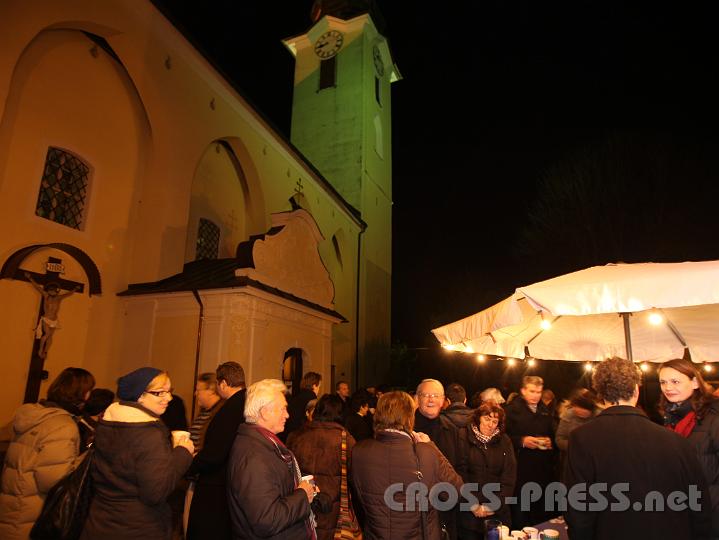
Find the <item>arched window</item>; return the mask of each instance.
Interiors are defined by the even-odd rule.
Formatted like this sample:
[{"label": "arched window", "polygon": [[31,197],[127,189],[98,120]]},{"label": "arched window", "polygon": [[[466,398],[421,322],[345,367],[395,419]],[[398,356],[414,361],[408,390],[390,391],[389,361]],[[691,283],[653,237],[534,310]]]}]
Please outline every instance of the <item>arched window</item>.
[{"label": "arched window", "polygon": [[66,151],[50,146],[48,150],[35,213],[41,217],[72,228],[81,229],[85,213],[85,208],[89,179],[90,168],[82,160]]},{"label": "arched window", "polygon": [[195,260],[208,259],[218,259],[220,235],[220,227],[208,219],[200,218],[199,222],[196,246],[196,255]]}]

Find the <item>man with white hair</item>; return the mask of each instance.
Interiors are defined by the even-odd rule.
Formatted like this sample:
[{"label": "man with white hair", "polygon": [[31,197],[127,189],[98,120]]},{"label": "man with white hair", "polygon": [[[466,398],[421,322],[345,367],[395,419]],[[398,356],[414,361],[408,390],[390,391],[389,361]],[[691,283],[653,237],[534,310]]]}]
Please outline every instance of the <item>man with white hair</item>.
[{"label": "man with white hair", "polygon": [[276,435],[283,431],[288,416],[284,382],[274,379],[265,379],[250,386],[247,390],[244,413],[246,423],[239,426],[228,464],[228,496],[234,539],[304,539],[311,540],[315,538],[314,517],[311,512],[310,504],[318,489],[307,481],[301,480],[301,473],[295,457]]},{"label": "man with white hair", "polygon": [[[451,420],[441,414],[445,396],[444,388],[441,382],[435,379],[425,379],[417,386],[416,399],[418,407],[415,413],[415,431],[425,433],[444,455],[460,476],[465,473],[464,456],[460,439],[460,431]],[[451,540],[457,539],[456,522],[456,510],[444,511],[440,515]]]}]

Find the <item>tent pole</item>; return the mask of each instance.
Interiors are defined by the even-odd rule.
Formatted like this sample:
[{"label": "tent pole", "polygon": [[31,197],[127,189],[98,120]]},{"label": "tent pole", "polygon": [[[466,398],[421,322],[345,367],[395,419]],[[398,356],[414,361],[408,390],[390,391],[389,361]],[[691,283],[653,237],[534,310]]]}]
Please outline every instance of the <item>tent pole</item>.
[{"label": "tent pole", "polygon": [[625,340],[625,347],[626,351],[627,359],[633,362],[633,356],[631,340],[631,335],[629,318],[631,313],[621,313],[623,320]]}]

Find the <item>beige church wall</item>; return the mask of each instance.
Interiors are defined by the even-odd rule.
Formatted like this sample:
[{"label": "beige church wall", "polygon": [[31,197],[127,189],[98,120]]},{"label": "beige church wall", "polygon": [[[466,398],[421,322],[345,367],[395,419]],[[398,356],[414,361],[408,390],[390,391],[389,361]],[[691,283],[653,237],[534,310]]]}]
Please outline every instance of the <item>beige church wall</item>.
[{"label": "beige church wall", "polygon": [[151,365],[169,372],[175,394],[181,396],[185,403],[189,415],[194,389],[194,370],[198,320],[197,314],[187,313],[183,315],[165,315],[160,311],[154,321],[154,332],[151,356]]},{"label": "beige church wall", "polygon": [[[319,371],[327,381],[330,376],[332,320],[326,315],[317,313],[306,307],[251,288],[237,289],[220,289],[200,292],[204,312],[198,372],[214,371],[219,362],[236,361],[243,365],[248,385],[264,378],[280,378],[284,353],[291,348],[301,348],[304,353],[304,371]],[[134,352],[135,356],[128,359],[127,371],[143,365],[149,365],[169,370],[175,392],[182,397],[189,410],[192,398],[199,315],[199,306],[190,292],[147,295],[123,298],[126,313],[133,315],[127,318],[123,330],[131,345],[123,352],[129,356]]]},{"label": "beige church wall", "polygon": [[[193,182],[204,155],[217,140],[226,141],[240,163],[247,185],[244,219],[244,237],[268,230],[270,213],[290,209],[289,198],[300,190],[302,206],[310,210],[325,238],[318,249],[336,285],[335,310],[353,321],[356,313],[357,241],[361,226],[279,137],[148,2],[72,0],[8,0],[0,5],[0,216],[0,258],[4,259],[16,249],[33,243],[66,242],[84,250],[98,264],[103,282],[103,295],[88,299],[81,319],[87,321],[84,329],[62,328],[82,366],[94,371],[99,385],[114,388],[116,377],[135,365],[133,351],[146,345],[130,345],[134,330],[126,330],[126,303],[114,296],[130,283],[159,280],[181,271],[187,252]],[[86,221],[80,232],[33,215],[47,146],[52,144],[75,153],[92,166]],[[354,321],[335,329],[334,362],[350,365],[354,355]],[[338,229],[344,231],[343,270],[332,269],[334,253],[331,238]],[[122,62],[121,66],[77,30],[84,30],[104,37]],[[21,349],[32,344],[13,344],[12,362],[23,363],[30,359]],[[9,315],[0,314],[0,328],[14,327]],[[22,288],[25,284],[1,281],[2,290]],[[231,183],[225,167],[219,176]],[[221,185],[217,188],[224,193],[229,186]]]},{"label": "beige church wall", "polygon": [[[79,31],[44,31],[29,43],[13,67],[0,123],[0,229],[4,231],[0,245],[0,259],[4,261],[13,252],[28,245],[61,242],[72,244],[87,253],[100,268],[104,294],[91,298],[75,296],[64,301],[61,316],[62,331],[57,331],[45,365],[52,379],[66,366],[82,366],[93,372],[100,385],[114,387],[115,369],[109,369],[111,344],[117,339],[115,320],[119,315],[113,293],[126,283],[125,271],[128,254],[128,228],[138,176],[145,157],[140,148],[149,131],[140,105],[122,68],[101,49],[93,49],[93,43]],[[35,209],[48,146],[58,147],[79,157],[90,167],[88,194],[82,228],[78,230],[35,216]],[[14,367],[11,377],[23,380],[7,403],[0,404],[0,415],[6,416],[22,402],[32,342],[31,334],[11,330],[19,323],[8,309],[0,312],[0,341],[10,344],[5,359]],[[65,278],[87,283],[82,271],[73,271],[72,258],[63,252],[42,251],[23,264],[23,268],[43,273],[47,255],[58,256],[68,268]],[[2,280],[3,288],[33,290],[25,283]],[[40,395],[44,396],[47,383],[43,383]],[[84,73],[83,77],[69,76],[73,73]]]},{"label": "beige church wall", "polygon": [[330,374],[332,323],[319,317],[306,308],[261,292],[239,298],[233,303],[231,333],[229,352],[230,357],[242,356],[248,359],[245,369],[249,384],[265,378],[281,378],[282,368],[285,352],[292,348],[299,348],[303,350],[303,372],[316,371],[322,374],[324,380],[329,380]]}]

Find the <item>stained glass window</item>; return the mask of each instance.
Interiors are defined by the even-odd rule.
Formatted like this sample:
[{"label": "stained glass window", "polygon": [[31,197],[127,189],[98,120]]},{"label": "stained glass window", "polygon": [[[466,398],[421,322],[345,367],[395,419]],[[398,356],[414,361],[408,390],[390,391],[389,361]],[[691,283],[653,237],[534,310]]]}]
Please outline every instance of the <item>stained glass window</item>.
[{"label": "stained glass window", "polygon": [[89,167],[77,157],[58,148],[49,147],[48,150],[36,208],[36,215],[75,229],[81,229],[83,219],[89,180]]}]

